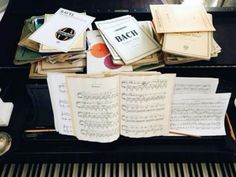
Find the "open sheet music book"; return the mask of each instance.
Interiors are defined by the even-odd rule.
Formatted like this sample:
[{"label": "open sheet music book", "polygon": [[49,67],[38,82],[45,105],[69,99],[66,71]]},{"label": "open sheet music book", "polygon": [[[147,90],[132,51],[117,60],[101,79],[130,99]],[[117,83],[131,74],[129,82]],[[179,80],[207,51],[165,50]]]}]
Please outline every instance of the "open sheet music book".
[{"label": "open sheet music book", "polygon": [[103,75],[82,75],[50,73],[47,78],[54,116],[55,126],[56,130],[62,134],[75,136],[80,140],[99,142],[112,142],[119,138],[120,135],[132,138],[150,137],[159,136],[168,136],[174,132],[180,132],[187,135],[206,136],[212,136],[225,135],[224,121],[224,117],[230,97],[230,93],[223,93],[217,94],[215,93],[218,83],[218,79],[212,78],[176,78],[174,74],[162,74],[154,72],[147,72],[143,73],[126,73]]}]

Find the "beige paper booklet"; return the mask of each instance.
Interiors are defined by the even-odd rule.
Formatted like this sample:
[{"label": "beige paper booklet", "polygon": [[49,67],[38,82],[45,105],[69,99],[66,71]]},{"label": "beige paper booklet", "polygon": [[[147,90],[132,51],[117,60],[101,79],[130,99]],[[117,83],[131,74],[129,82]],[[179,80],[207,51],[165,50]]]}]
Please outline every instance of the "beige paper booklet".
[{"label": "beige paper booklet", "polygon": [[165,34],[164,37],[163,48],[161,49],[165,52],[184,56],[199,58],[204,59],[209,59],[211,58],[212,34],[211,32],[196,32],[192,33],[179,33]]},{"label": "beige paper booklet", "polygon": [[[213,37],[213,32],[190,32],[186,33],[168,33],[164,34],[164,38],[162,50],[165,52],[173,54],[185,56],[198,58],[205,59],[209,59],[211,58]],[[212,22],[212,16],[211,14],[207,14],[210,21]]]},{"label": "beige paper booklet", "polygon": [[100,142],[111,142],[117,139],[121,135],[134,138],[145,137],[150,137],[164,135],[168,135],[169,127],[169,122],[171,110],[171,104],[174,87],[175,74],[165,74],[161,75],[157,73],[139,74],[124,74],[105,77],[93,76],[66,76],[67,89],[69,98],[69,104],[71,107],[73,128],[74,134],[78,139],[82,140]]},{"label": "beige paper booklet", "polygon": [[210,21],[207,17],[207,13],[204,7],[200,5],[196,6],[184,5],[174,5],[170,4],[172,5],[150,5],[150,7],[152,15],[155,28],[158,34],[159,33],[164,33],[183,32],[187,32],[206,31],[215,31],[215,29]]}]

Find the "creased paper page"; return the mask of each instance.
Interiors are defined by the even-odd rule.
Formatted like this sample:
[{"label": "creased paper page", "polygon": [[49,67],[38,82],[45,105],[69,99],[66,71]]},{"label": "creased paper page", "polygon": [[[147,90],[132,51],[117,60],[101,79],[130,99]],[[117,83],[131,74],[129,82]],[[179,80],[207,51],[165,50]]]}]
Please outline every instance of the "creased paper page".
[{"label": "creased paper page", "polygon": [[180,32],[186,32],[207,31],[215,31],[215,29],[210,21],[207,17],[207,13],[204,7],[200,5],[196,6],[184,5],[150,5],[151,12],[152,14],[153,20],[157,33],[161,33]]},{"label": "creased paper page", "polygon": [[73,135],[72,126],[72,122],[71,118],[70,107],[68,103],[68,99],[67,90],[65,86],[65,75],[60,73],[48,73],[47,78],[48,86],[51,100],[54,117],[54,122],[56,130],[57,131],[61,134],[68,135]]},{"label": "creased paper page", "polygon": [[172,96],[174,87],[175,75],[173,74],[163,74],[165,75],[142,76],[120,76],[120,92],[121,96],[120,100],[121,114],[121,134],[128,137],[132,137],[136,138],[141,137],[147,137],[163,135],[167,135],[169,131],[169,125],[171,106]]},{"label": "creased paper page", "polygon": [[217,85],[218,87],[219,79],[217,78],[206,78],[188,77],[176,77],[175,88],[174,94],[189,94],[193,93],[200,94],[205,94],[216,93]]},{"label": "creased paper page", "polygon": [[187,134],[199,136],[212,136],[225,135],[224,119],[231,93],[223,93],[221,94],[182,94],[174,95],[173,99],[172,108],[172,113],[170,123],[170,127],[171,131],[175,131],[180,132]]},{"label": "creased paper page", "polygon": [[67,77],[67,85],[69,94],[69,98],[72,109],[73,119],[73,125],[78,139],[83,140],[97,142],[111,142],[119,138],[119,101],[118,97],[119,91],[118,86],[119,80],[117,75],[112,77],[96,78],[91,78]]}]

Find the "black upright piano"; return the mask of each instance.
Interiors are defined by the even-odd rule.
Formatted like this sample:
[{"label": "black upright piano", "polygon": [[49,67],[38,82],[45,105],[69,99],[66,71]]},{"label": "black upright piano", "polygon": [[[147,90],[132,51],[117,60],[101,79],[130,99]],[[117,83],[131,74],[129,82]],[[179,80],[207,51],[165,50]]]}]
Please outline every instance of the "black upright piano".
[{"label": "black upright piano", "polygon": [[[169,1],[153,0],[98,0],[49,0],[21,0],[11,0],[0,24],[0,97],[6,102],[14,102],[14,107],[10,122],[8,127],[0,127],[0,133],[6,132],[12,137],[12,143],[10,149],[0,157],[0,176],[51,176],[110,177],[114,176],[135,177],[217,177],[236,177],[236,143],[230,135],[229,123],[225,122],[227,135],[223,136],[198,138],[192,137],[160,137],[133,139],[122,137],[112,143],[96,143],[81,141],[73,137],[60,135],[55,132],[43,132],[27,133],[25,129],[46,127],[53,129],[53,117],[47,85],[45,80],[28,80],[29,65],[15,66],[13,61],[17,45],[25,19],[38,15],[42,15],[46,13],[53,13],[61,7],[79,12],[85,12],[99,20],[103,20],[128,14],[132,15],[138,20],[151,20],[149,4],[159,4]],[[156,70],[164,73],[177,73],[177,76],[212,77],[219,78],[219,86],[216,92],[232,92],[231,98],[227,111],[235,133],[236,131],[236,108],[234,104],[236,93],[236,5],[225,5],[223,0],[212,6],[206,5],[207,11],[213,14],[213,22],[216,29],[214,36],[223,50],[217,58],[210,61],[202,61],[178,65],[169,65]]]}]

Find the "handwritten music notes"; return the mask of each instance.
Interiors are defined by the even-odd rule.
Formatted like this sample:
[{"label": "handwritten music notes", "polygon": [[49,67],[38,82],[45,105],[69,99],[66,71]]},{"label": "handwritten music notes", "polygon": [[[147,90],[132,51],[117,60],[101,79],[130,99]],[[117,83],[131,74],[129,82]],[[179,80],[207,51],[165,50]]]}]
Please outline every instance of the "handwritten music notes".
[{"label": "handwritten music notes", "polygon": [[120,81],[120,90],[121,96],[120,100],[121,110],[121,134],[125,136],[138,138],[139,137],[147,137],[163,135],[167,135],[169,128],[169,119],[171,108],[171,99],[173,91],[175,75],[161,75],[139,76],[132,76],[134,77],[126,76],[121,76]]},{"label": "handwritten music notes", "polygon": [[231,93],[223,93],[221,94],[182,94],[174,95],[172,106],[172,114],[170,124],[170,129],[174,131],[185,133],[191,135],[206,136],[210,136],[225,135],[224,118],[227,107],[230,97]]}]

